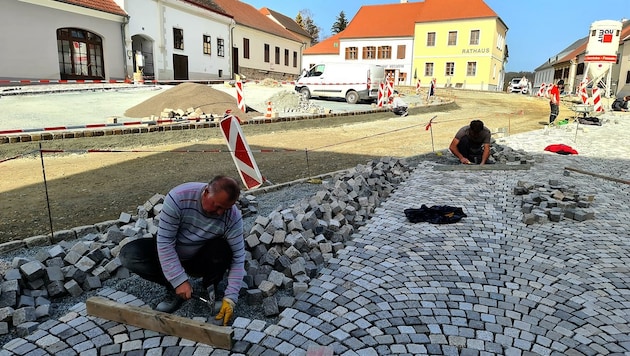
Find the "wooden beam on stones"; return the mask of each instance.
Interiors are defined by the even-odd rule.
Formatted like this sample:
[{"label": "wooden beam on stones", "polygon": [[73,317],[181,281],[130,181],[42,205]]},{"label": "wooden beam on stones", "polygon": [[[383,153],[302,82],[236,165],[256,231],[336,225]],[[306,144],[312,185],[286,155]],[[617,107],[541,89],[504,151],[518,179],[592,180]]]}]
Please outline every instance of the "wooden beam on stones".
[{"label": "wooden beam on stones", "polygon": [[607,176],[575,168],[570,167],[566,167],[563,169],[570,171],[593,176],[602,179],[625,184],[630,184],[630,180],[627,180],[614,177]]},{"label": "wooden beam on stones", "polygon": [[127,324],[161,333],[178,337],[229,350],[232,346],[233,329],[230,327],[219,326],[153,310],[146,307],[140,307],[122,304],[102,297],[91,297],[86,301],[87,313],[92,316]]},{"label": "wooden beam on stones", "polygon": [[512,165],[508,164],[487,164],[483,165],[467,164],[458,164],[456,165],[435,165],[434,168],[435,171],[467,171],[504,170],[528,170],[531,168],[531,164],[516,164]]}]

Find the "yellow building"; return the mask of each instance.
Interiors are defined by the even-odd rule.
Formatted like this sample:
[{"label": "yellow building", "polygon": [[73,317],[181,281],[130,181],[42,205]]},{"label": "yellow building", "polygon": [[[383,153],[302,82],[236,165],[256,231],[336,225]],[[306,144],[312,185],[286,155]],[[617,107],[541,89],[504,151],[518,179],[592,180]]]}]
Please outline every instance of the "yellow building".
[{"label": "yellow building", "polygon": [[508,28],[495,12],[482,0],[428,0],[412,2],[401,0],[400,3],[362,6],[345,30],[303,51],[305,65],[329,61],[374,64],[384,66],[387,74],[398,85],[416,85],[419,78],[422,87],[427,87],[434,77],[438,88],[448,86],[480,90],[502,90],[507,55],[506,36]]},{"label": "yellow building", "polygon": [[508,28],[495,12],[481,0],[425,0],[421,11],[416,18],[414,34],[413,69],[414,75],[425,86],[435,77],[437,87],[450,87],[483,90],[502,90],[505,63],[507,59],[507,49],[505,41]]}]

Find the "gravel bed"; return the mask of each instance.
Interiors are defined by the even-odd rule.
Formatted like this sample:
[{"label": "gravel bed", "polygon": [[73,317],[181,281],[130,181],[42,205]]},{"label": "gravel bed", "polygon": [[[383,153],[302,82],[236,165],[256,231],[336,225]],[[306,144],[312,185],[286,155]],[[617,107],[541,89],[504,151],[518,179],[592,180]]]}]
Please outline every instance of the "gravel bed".
[{"label": "gravel bed", "polygon": [[[250,215],[244,218],[244,230],[246,234],[250,231],[257,216],[259,215],[266,216],[276,209],[288,208],[300,200],[311,198],[320,188],[320,184],[298,183],[285,186],[277,190],[267,190],[256,195],[258,215]],[[133,294],[153,308],[161,301],[165,294],[164,288],[154,283],[144,280],[133,273],[130,278],[111,278],[103,282],[103,288],[107,287]],[[66,296],[62,298],[57,298],[52,301],[49,319],[56,319],[68,313],[69,309],[79,303],[85,302],[88,298],[96,295],[98,290],[84,292],[78,297]],[[234,315],[240,317],[267,321],[274,324],[278,319],[265,317],[261,305],[248,305],[242,297],[237,304]],[[210,317],[211,311],[206,304],[198,300],[193,299],[186,302],[173,314],[190,318],[199,317]],[[0,259],[0,272],[10,266],[14,257],[34,257],[39,250],[51,248],[49,246],[17,250],[3,255]],[[5,335],[0,335],[0,346],[17,337],[14,328],[10,328],[11,332]],[[201,294],[201,279],[193,280],[193,286],[200,295],[205,297],[205,293]],[[289,291],[279,291],[276,296],[280,297]],[[44,322],[41,318],[38,322]],[[209,322],[214,321],[213,317]]]}]

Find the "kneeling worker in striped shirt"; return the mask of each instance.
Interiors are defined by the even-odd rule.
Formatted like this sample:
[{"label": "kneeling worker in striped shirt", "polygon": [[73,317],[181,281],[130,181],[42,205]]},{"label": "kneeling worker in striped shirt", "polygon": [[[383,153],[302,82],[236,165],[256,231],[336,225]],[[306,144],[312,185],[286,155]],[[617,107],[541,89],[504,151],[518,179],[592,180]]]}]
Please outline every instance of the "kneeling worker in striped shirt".
[{"label": "kneeling worker in striped shirt", "polygon": [[172,189],[164,199],[163,207],[159,215],[157,238],[142,238],[131,241],[122,247],[119,255],[122,265],[145,279],[165,286],[167,290],[166,298],[156,306],[156,310],[169,313],[178,309],[184,301],[193,297],[193,289],[189,277],[202,277],[202,284],[208,293],[209,304],[214,305],[218,285],[227,270],[227,285],[220,310],[216,317],[226,325],[231,319],[245,273],[244,266],[245,256],[242,214],[235,204],[241,194],[238,182],[233,178],[225,176],[216,176],[210,183],[196,182],[184,183]]}]

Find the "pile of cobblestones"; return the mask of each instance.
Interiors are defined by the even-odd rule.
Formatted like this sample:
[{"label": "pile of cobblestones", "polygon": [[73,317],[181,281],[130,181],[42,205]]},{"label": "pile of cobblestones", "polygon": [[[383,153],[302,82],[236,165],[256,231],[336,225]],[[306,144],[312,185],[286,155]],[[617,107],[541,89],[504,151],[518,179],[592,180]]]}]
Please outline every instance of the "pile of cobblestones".
[{"label": "pile of cobblestones", "polygon": [[[294,296],[306,290],[309,282],[350,238],[356,228],[366,223],[377,206],[410,174],[411,168],[405,160],[384,158],[336,175],[329,181],[323,183],[320,191],[310,198],[302,200],[290,208],[278,208],[266,217],[259,216],[246,236],[247,257],[246,264],[247,274],[242,292],[249,304],[262,303],[265,315],[276,315],[283,309],[294,304]],[[130,240],[141,238],[154,238],[157,233],[157,223],[164,196],[157,193],[137,209],[137,214],[121,213],[119,219],[57,232],[51,237],[47,235],[37,236],[1,245],[2,252],[23,247],[29,248],[42,247],[32,258],[14,257],[0,280],[0,335],[8,334],[12,327],[18,336],[25,336],[36,330],[41,322],[49,318],[53,300],[66,296],[76,297],[86,292],[101,288],[104,281],[113,278],[125,279],[130,276],[117,257],[121,247]],[[256,196],[246,194],[238,203],[244,216],[257,215]],[[276,297],[277,290],[284,290],[283,297]]]},{"label": "pile of cobblestones", "polygon": [[522,222],[529,225],[536,223],[544,223],[548,221],[555,222],[559,222],[563,217],[579,221],[594,219],[595,215],[594,211],[590,208],[595,196],[593,193],[580,194],[574,186],[569,186],[562,184],[559,180],[551,179],[547,185],[527,182],[525,181],[519,181],[514,189],[514,194],[523,196],[521,207],[523,213]]}]

